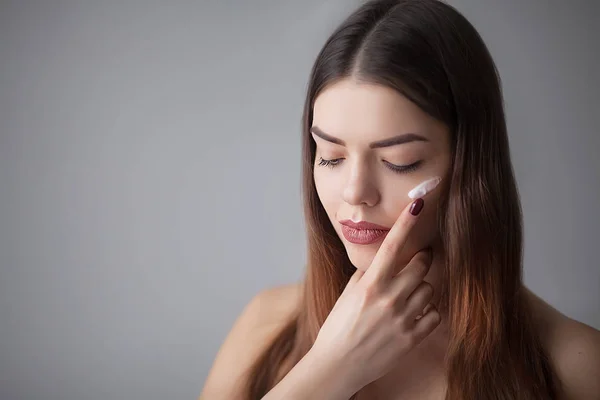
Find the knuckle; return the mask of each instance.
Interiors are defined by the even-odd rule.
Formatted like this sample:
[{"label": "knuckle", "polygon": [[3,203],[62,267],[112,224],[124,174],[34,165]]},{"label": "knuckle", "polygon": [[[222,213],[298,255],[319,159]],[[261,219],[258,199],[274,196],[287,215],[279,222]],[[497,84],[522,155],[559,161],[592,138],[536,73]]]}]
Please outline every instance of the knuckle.
[{"label": "knuckle", "polygon": [[364,298],[366,302],[370,302],[374,300],[374,299],[378,297],[379,289],[378,285],[375,282],[364,285],[362,285],[362,290],[363,298]]},{"label": "knuckle", "polygon": [[395,306],[395,299],[391,296],[382,296],[379,300],[378,304],[380,308],[387,312],[388,311],[393,310]]},{"label": "knuckle", "polygon": [[390,314],[388,313],[394,314],[397,307],[397,300],[395,296],[386,293],[383,295],[379,295],[375,303],[377,308],[385,314]]}]

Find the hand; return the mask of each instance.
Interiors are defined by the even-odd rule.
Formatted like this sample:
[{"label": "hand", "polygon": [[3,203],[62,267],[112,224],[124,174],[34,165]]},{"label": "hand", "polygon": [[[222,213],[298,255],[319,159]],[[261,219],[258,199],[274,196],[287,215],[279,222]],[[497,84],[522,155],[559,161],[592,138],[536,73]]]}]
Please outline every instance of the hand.
[{"label": "hand", "polygon": [[404,247],[408,237],[418,218],[409,212],[410,204],[403,211],[385,238],[366,272],[358,270],[352,276],[320,330],[313,346],[310,351],[317,354],[317,358],[331,362],[339,368],[341,379],[346,379],[348,384],[359,389],[384,375],[405,355],[425,338],[439,325],[441,318],[435,306],[429,302],[433,295],[433,287],[423,280],[429,270],[432,260],[432,255],[429,249],[418,252],[398,274],[394,273],[397,263],[397,259]]}]

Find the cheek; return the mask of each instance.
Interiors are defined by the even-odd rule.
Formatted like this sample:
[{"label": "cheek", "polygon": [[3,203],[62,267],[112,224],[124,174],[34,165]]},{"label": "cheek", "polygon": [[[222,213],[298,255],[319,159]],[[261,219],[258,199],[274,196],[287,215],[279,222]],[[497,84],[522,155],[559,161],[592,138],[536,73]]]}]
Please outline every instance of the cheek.
[{"label": "cheek", "polygon": [[320,174],[314,172],[313,177],[313,178],[317,194],[322,203],[324,202],[324,198],[326,197],[326,193],[324,191],[326,187],[326,186],[323,181]]},{"label": "cheek", "polygon": [[330,203],[336,199],[336,196],[339,196],[337,184],[337,179],[330,174],[315,172],[313,176],[317,192],[320,199],[323,203]]},{"label": "cheek", "polygon": [[315,172],[313,176],[314,178],[315,186],[319,199],[325,210],[330,219],[334,218],[336,210],[337,205],[336,200],[336,190],[331,181],[321,174]]}]

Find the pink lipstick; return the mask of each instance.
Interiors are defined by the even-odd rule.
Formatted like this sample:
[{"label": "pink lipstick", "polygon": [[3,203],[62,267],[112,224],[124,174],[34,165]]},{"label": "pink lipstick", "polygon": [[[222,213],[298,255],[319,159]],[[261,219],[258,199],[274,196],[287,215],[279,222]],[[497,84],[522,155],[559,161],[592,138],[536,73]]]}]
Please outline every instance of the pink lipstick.
[{"label": "pink lipstick", "polygon": [[383,238],[388,233],[390,229],[382,226],[364,221],[356,222],[356,223],[350,220],[339,221],[342,226],[342,232],[346,240],[354,244],[371,244]]}]

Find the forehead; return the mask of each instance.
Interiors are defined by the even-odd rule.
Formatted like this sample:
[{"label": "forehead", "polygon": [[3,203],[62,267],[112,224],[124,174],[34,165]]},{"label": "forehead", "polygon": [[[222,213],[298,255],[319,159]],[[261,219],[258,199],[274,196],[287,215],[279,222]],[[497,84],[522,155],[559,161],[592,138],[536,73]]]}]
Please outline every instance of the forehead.
[{"label": "forehead", "polygon": [[428,131],[435,129],[435,121],[407,98],[395,90],[385,86],[375,84],[359,82],[349,79],[344,79],[329,86],[320,93],[315,100],[313,111],[313,124],[319,127],[323,131],[348,141],[355,139],[373,140],[407,132],[418,132],[424,135],[428,135]]}]

